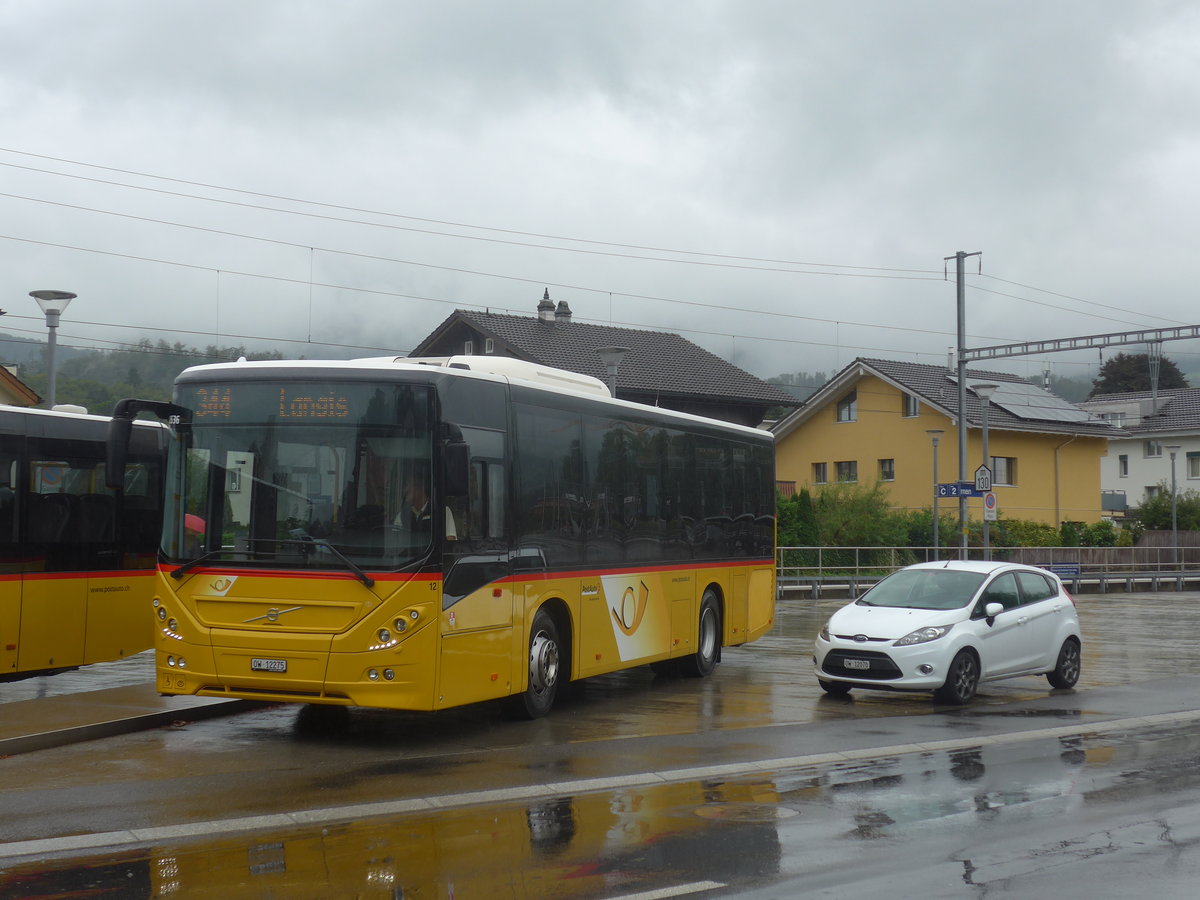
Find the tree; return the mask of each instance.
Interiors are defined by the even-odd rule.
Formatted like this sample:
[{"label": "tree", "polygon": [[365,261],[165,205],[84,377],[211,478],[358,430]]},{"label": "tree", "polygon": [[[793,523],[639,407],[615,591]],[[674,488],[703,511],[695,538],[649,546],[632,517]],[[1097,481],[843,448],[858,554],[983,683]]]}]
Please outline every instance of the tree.
[{"label": "tree", "polygon": [[[1091,396],[1102,394],[1119,393],[1151,390],[1149,354],[1118,354],[1103,364],[1092,384]],[[1165,356],[1160,361],[1158,389],[1165,390],[1189,387],[1188,382],[1176,364]]]}]

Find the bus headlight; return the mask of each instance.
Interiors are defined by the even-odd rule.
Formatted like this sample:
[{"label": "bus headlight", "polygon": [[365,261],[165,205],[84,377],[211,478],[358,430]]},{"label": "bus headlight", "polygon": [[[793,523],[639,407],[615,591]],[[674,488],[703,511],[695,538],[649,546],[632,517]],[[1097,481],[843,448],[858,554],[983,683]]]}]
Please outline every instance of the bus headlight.
[{"label": "bus headlight", "polygon": [[166,610],[164,606],[159,605],[157,608],[157,616],[161,622],[167,618],[167,614]]},{"label": "bus headlight", "polygon": [[177,631],[178,622],[175,618],[171,618],[167,623],[167,629],[173,632]]},{"label": "bus headlight", "polygon": [[397,618],[394,623],[395,630],[399,633],[403,633],[407,628],[407,622],[402,618]]},{"label": "bus headlight", "polygon": [[381,628],[378,633],[378,641],[382,644],[388,644],[392,638],[391,632],[386,628]]}]

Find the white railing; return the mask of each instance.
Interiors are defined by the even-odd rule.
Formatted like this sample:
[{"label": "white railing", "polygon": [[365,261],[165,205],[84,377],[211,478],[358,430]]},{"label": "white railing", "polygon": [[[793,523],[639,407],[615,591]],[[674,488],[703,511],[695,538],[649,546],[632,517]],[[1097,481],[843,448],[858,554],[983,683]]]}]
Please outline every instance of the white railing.
[{"label": "white railing", "polygon": [[[1146,583],[1157,589],[1159,581],[1171,582],[1178,588],[1183,577],[1190,582],[1200,581],[1200,547],[1143,546],[1139,547],[993,547],[990,552],[990,559],[1044,567],[1062,577],[1064,581],[1077,585],[1082,581],[1098,582],[1102,586],[1123,581],[1132,589]],[[780,589],[810,588],[816,592],[821,584],[842,583],[853,592],[904,566],[920,562],[960,558],[958,547],[931,547],[780,547],[777,551],[777,572]],[[972,547],[967,550],[969,560],[984,559],[983,548]]]}]

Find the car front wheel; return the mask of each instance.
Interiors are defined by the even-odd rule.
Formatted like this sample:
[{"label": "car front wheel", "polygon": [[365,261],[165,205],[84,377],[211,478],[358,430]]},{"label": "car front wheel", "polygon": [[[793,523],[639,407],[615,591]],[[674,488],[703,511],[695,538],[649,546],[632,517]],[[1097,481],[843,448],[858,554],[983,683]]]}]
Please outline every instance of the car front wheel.
[{"label": "car front wheel", "polygon": [[960,650],[952,660],[945,683],[933,694],[938,701],[955,705],[963,705],[969,703],[975,695],[979,680],[979,667],[975,656],[967,650]]},{"label": "car front wheel", "polygon": [[1062,645],[1055,668],[1046,675],[1051,686],[1055,688],[1066,689],[1074,687],[1079,677],[1081,669],[1081,650],[1078,642],[1073,639],[1069,638]]}]

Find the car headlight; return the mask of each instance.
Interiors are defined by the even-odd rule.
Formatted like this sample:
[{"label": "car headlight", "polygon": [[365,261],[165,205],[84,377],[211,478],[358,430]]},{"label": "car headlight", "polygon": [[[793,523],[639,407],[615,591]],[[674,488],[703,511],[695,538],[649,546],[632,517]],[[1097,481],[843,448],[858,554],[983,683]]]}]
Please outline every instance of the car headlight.
[{"label": "car headlight", "polygon": [[827,620],[826,622],[822,627],[818,635],[821,640],[828,641],[830,640],[829,623]]},{"label": "car headlight", "polygon": [[908,646],[933,641],[942,637],[950,631],[952,626],[928,626],[909,633],[895,642],[894,646]]}]

